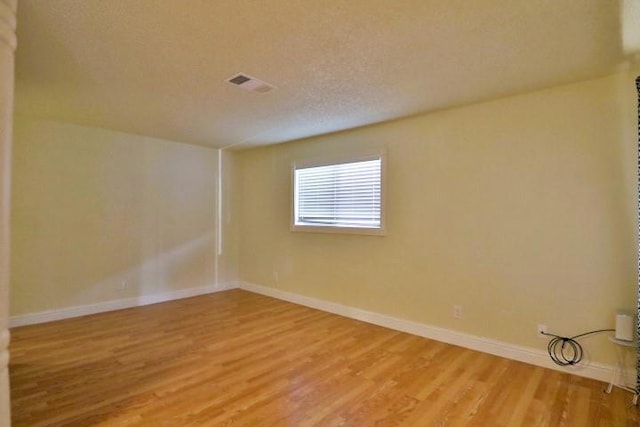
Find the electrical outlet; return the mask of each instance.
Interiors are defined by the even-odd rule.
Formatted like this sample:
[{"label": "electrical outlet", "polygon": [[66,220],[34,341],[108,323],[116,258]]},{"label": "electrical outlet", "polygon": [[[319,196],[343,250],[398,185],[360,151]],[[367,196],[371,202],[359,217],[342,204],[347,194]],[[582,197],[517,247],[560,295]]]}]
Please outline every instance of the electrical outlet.
[{"label": "electrical outlet", "polygon": [[461,319],[463,317],[463,313],[462,306],[460,305],[454,305],[453,308],[453,317],[457,319]]},{"label": "electrical outlet", "polygon": [[121,290],[125,290],[127,287],[127,281],[125,280],[123,280],[120,284],[118,289]]},{"label": "electrical outlet", "polygon": [[543,334],[546,333],[547,333],[547,325],[543,324],[538,324],[537,329],[537,333],[538,337],[543,338],[548,338]]}]

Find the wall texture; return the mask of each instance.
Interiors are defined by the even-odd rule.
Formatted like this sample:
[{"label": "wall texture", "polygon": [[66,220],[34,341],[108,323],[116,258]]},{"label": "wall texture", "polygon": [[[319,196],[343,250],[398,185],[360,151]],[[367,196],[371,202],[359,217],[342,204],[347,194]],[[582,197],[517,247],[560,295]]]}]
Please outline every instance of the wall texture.
[{"label": "wall texture", "polygon": [[[612,326],[616,308],[634,308],[636,240],[635,235],[635,114],[633,74],[625,73],[604,78],[305,140],[241,152],[237,157],[238,190],[234,199],[239,217],[239,269],[241,280],[394,316],[524,346],[543,348],[547,342],[536,337],[536,324],[545,323],[551,332],[568,335]],[[345,152],[382,147],[387,149],[387,233],[386,237],[290,232],[290,164],[297,159],[332,156]],[[611,364],[614,350],[604,335],[583,340],[589,359]],[[463,306],[463,319],[451,317],[454,303]]]},{"label": "wall texture", "polygon": [[[215,150],[129,134],[21,116],[15,120],[12,238],[11,310],[13,316],[211,285],[239,278],[254,283],[401,318],[520,345],[543,349],[546,341],[535,338],[536,324],[545,323],[553,333],[568,335],[611,326],[616,308],[633,309],[635,289],[635,104],[632,72],[605,78],[280,145],[219,155]],[[290,232],[290,164],[295,159],[325,157],[379,148],[387,149],[387,233],[385,237]],[[612,364],[614,351],[604,335],[584,340],[589,359]],[[452,305],[463,306],[463,319],[452,318]]]},{"label": "wall texture", "polygon": [[211,285],[219,281],[219,263],[216,259],[217,151],[174,142],[52,121],[16,116],[15,121],[15,137],[13,173],[11,302],[11,315],[17,315]]}]

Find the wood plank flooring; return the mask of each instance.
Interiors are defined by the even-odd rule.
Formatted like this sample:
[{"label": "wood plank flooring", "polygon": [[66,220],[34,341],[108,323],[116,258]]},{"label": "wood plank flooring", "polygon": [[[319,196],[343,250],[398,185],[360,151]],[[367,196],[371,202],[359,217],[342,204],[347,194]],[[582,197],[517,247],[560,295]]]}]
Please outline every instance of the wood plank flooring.
[{"label": "wood plank flooring", "polygon": [[640,410],[630,405],[630,394],[616,388],[611,395],[603,394],[603,383],[520,363],[371,325],[244,291],[232,290],[178,301],[13,329],[10,368],[13,426],[347,426],[640,426]]}]

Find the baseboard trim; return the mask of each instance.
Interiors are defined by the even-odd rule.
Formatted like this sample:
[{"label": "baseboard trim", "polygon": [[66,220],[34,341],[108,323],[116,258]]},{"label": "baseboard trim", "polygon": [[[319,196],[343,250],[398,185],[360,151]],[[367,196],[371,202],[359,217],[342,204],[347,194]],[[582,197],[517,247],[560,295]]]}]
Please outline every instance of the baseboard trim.
[{"label": "baseboard trim", "polygon": [[246,282],[237,282],[236,285],[241,289],[317,309],[373,324],[439,341],[502,357],[542,367],[556,370],[609,383],[611,379],[613,366],[595,362],[586,362],[583,366],[561,367],[552,362],[545,351],[451,330],[381,314],[357,308],[264,286]]},{"label": "baseboard trim", "polygon": [[218,292],[230,289],[237,288],[238,282],[227,282],[206,286],[183,289],[160,293],[127,298],[107,301],[92,304],[69,307],[9,317],[9,327],[16,327],[49,322],[53,321],[99,313],[153,304]]},{"label": "baseboard trim", "polygon": [[534,365],[607,382],[611,379],[613,366],[595,362],[589,362],[577,367],[560,367],[552,362],[546,352],[536,349],[522,346],[399,318],[332,302],[243,281],[236,281],[207,286],[177,290],[168,292],[102,302],[98,303],[45,311],[10,317],[9,324],[10,328],[54,321],[128,308],[153,304],[217,292],[237,288],[358,320],[407,333]]}]

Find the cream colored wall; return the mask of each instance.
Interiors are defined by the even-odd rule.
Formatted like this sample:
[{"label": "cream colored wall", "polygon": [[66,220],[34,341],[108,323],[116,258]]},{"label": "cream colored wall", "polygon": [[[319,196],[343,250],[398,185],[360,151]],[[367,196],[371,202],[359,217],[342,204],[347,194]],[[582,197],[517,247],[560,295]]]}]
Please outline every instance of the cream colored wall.
[{"label": "cream colored wall", "polygon": [[[46,120],[17,116],[15,120],[15,137],[13,170],[11,301],[11,315],[18,315],[137,296],[152,295],[181,289],[211,285],[223,280],[216,257],[217,150],[146,137]],[[118,289],[125,280],[126,289]]]},{"label": "cream colored wall", "polygon": [[[635,194],[636,136],[634,73],[627,73],[600,79],[291,143],[243,151],[237,156],[239,192],[235,201],[240,212],[239,267],[241,280],[385,314],[525,346],[545,348],[546,341],[536,338],[536,324],[545,323],[553,333],[571,335],[595,329],[612,327],[616,308],[634,308],[636,268]],[[290,232],[290,163],[296,159],[323,157],[353,150],[383,147],[388,151],[387,237]],[[583,340],[590,359],[611,363],[614,354],[605,336]],[[452,305],[463,305],[464,319],[452,318]]]},{"label": "cream colored wall", "polygon": [[238,280],[239,236],[240,231],[239,224],[240,217],[238,200],[239,196],[237,191],[239,187],[238,180],[237,154],[232,151],[221,150],[221,184],[220,188],[222,197],[219,211],[221,240],[219,243],[219,252],[218,263],[220,272],[219,275],[224,281],[231,282]]}]

